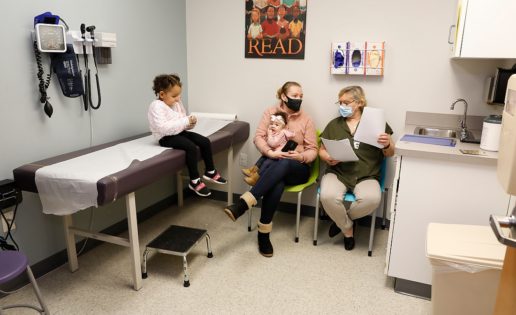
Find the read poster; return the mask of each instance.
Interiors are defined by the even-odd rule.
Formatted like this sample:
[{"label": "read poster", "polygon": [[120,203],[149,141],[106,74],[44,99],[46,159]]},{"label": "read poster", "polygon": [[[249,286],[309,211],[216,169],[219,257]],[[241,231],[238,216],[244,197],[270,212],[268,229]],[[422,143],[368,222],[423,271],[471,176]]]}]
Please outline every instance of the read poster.
[{"label": "read poster", "polygon": [[245,21],[245,58],[263,58],[286,59],[304,59],[307,7],[307,0],[245,0],[246,4]]}]

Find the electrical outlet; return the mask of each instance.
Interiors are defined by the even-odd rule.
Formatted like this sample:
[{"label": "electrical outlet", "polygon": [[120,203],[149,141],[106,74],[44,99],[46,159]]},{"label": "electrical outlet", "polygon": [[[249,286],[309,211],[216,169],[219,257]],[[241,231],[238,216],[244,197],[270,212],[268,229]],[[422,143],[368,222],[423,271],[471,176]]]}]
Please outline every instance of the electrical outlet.
[{"label": "electrical outlet", "polygon": [[[11,224],[13,216],[13,211],[7,211],[9,212],[4,212],[4,215],[7,220],[9,224]],[[0,219],[2,223],[2,231],[5,233],[7,233],[8,227],[6,222],[3,217],[4,216],[0,216]],[[11,231],[15,229],[15,225],[13,222],[11,229]]]},{"label": "electrical outlet", "polygon": [[240,158],[239,162],[240,166],[247,167],[248,165],[248,155],[245,153],[240,153]]}]

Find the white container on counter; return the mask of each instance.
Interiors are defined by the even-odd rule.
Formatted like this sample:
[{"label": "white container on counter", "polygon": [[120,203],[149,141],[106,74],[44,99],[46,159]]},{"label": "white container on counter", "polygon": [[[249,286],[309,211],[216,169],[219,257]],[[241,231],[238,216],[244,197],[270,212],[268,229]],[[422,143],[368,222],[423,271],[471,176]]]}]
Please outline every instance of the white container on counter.
[{"label": "white container on counter", "polygon": [[487,151],[498,151],[499,147],[500,139],[501,127],[502,115],[489,115],[484,119],[480,145],[480,148]]}]

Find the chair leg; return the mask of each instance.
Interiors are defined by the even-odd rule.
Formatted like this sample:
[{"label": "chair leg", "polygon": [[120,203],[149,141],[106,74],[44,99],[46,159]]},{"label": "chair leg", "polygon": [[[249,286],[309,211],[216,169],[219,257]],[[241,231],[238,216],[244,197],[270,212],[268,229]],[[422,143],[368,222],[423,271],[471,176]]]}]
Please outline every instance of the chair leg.
[{"label": "chair leg", "polygon": [[369,257],[373,256],[372,255],[372,249],[374,237],[375,228],[376,214],[376,208],[371,215],[371,224],[369,241],[368,254]]},{"label": "chair leg", "polygon": [[383,198],[383,213],[382,224],[381,226],[382,230],[385,230],[386,226],[387,207],[388,189],[389,188],[386,188],[384,189]]},{"label": "chair leg", "polygon": [[296,226],[295,237],[295,241],[296,243],[299,242],[299,227],[300,223],[301,207],[301,202],[302,192],[304,191],[299,191],[301,192],[298,192],[297,204],[296,217]]},{"label": "chair leg", "polygon": [[319,208],[320,194],[321,193],[317,192],[316,197],[316,203],[314,221],[314,225],[313,244],[315,246],[317,246],[318,230],[319,212]]},{"label": "chair leg", "polygon": [[[251,232],[251,227],[252,215],[252,211],[253,207],[250,207],[249,211],[248,209],[248,232]],[[251,190],[252,186],[249,186],[249,190]]]},{"label": "chair leg", "polygon": [[212,253],[210,237],[208,233],[206,233],[206,238],[208,254],[207,255],[208,258],[212,258],[213,257],[213,253]]},{"label": "chair leg", "polygon": [[45,315],[51,314],[50,313],[46,305],[43,300],[42,296],[36,281],[30,267],[28,265],[26,271],[30,281],[31,282],[35,293],[41,307]]},{"label": "chair leg", "polygon": [[251,207],[248,211],[248,232],[252,231],[251,230],[251,225],[252,215],[252,211],[253,207]]},{"label": "chair leg", "polygon": [[142,279],[146,279],[148,277],[146,265],[147,265],[147,261],[149,250],[150,249],[146,248],[143,254],[143,259],[141,269],[142,267]]}]

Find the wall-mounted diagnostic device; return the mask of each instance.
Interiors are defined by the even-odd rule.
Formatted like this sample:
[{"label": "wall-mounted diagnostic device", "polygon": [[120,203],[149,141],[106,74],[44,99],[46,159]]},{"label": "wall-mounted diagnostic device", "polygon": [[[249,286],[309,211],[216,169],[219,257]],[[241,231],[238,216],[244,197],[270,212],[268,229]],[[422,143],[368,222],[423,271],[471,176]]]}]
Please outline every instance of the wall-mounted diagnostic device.
[{"label": "wall-mounted diagnostic device", "polygon": [[65,29],[63,25],[45,24],[36,24],[35,27],[37,45],[39,51],[49,53],[62,53],[66,52],[67,48],[66,43],[66,34]]},{"label": "wall-mounted diagnostic device", "polygon": [[[56,74],[62,91],[65,96],[72,98],[83,96],[84,110],[100,108],[101,98],[99,76],[97,64],[111,64],[111,48],[116,46],[116,34],[110,33],[95,32],[96,27],[92,25],[80,24],[80,31],[70,30],[66,22],[60,17],[49,12],[44,12],[34,18],[33,47],[38,69],[37,75],[39,82],[40,101],[43,106],[44,113],[50,118],[53,113],[53,108],[49,101],[50,97],[46,96],[51,79],[51,73],[46,74],[43,67],[44,53],[48,53],[51,60],[50,70]],[[91,53],[95,68],[95,84],[97,91],[97,101],[93,103],[92,92],[92,76],[89,67],[88,58]],[[79,67],[79,58],[81,54],[84,61],[84,73]]]}]

